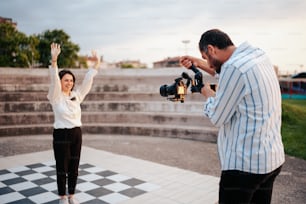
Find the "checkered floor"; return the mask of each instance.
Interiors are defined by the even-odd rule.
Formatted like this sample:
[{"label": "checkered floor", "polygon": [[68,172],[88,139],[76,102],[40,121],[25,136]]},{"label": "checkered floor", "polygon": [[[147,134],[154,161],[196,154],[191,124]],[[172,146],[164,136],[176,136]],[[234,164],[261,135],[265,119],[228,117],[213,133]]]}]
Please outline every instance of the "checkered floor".
[{"label": "checkered floor", "polygon": [[[34,203],[45,204],[58,204],[55,165],[53,161],[48,162],[38,163],[7,169],[0,170],[0,204],[9,203],[30,204]],[[79,174],[77,187],[75,197],[83,204],[112,204],[121,202],[146,193],[159,188],[159,186],[142,180],[124,175],[86,163],[81,163],[79,169]]]}]

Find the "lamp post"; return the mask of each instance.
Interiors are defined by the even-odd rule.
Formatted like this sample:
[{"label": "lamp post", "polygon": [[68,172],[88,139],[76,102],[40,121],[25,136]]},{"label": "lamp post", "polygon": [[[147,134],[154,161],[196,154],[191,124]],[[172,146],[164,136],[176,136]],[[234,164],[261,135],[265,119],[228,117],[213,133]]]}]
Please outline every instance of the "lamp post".
[{"label": "lamp post", "polygon": [[186,51],[188,51],[187,48],[187,44],[191,43],[190,42],[190,40],[182,40],[183,45],[184,43],[185,50],[185,54],[186,56],[188,52]]}]

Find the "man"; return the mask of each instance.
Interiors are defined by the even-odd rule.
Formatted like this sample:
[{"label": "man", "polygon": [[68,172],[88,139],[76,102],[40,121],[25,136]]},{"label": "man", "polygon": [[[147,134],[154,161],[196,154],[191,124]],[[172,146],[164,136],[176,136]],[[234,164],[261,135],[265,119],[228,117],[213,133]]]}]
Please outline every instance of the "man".
[{"label": "man", "polygon": [[285,160],[284,155],[284,150],[281,137],[281,97],[279,83],[273,67],[266,54],[261,50],[252,46],[246,42],[237,47],[232,42],[227,34],[217,29],[213,29],[206,32],[202,35],[199,43],[199,47],[203,60],[198,58],[187,56],[181,57],[181,64],[188,68],[193,64],[214,76],[214,72],[219,74],[218,90],[214,92],[207,83],[201,90],[206,99],[204,106],[204,115],[208,117],[215,126],[219,127],[217,146],[222,169],[219,187],[219,203],[254,203],[263,204],[271,202],[273,184],[276,176],[280,173],[281,167]]}]

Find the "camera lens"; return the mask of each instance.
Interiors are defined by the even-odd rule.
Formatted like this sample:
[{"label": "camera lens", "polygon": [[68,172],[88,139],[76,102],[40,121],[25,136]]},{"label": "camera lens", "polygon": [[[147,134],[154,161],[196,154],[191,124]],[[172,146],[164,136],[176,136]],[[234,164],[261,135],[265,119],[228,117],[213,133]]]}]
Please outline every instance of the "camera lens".
[{"label": "camera lens", "polygon": [[160,88],[160,95],[164,97],[167,97],[168,96],[167,89],[167,85],[162,85]]}]

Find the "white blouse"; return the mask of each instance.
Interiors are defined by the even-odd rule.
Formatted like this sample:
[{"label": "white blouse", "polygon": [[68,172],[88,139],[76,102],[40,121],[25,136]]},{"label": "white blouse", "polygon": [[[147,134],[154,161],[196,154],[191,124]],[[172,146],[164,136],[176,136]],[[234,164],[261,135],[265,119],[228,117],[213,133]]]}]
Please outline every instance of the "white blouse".
[{"label": "white blouse", "polygon": [[49,70],[51,83],[50,84],[49,91],[47,97],[52,107],[54,114],[54,123],[53,125],[55,129],[71,128],[78,127],[82,126],[81,119],[81,109],[80,105],[81,103],[89,92],[92,86],[94,76],[97,74],[97,70],[92,68],[89,69],[84,78],[81,86],[71,92],[70,96],[67,96],[62,92],[60,79],[58,73],[58,67],[51,67],[50,65]]}]

